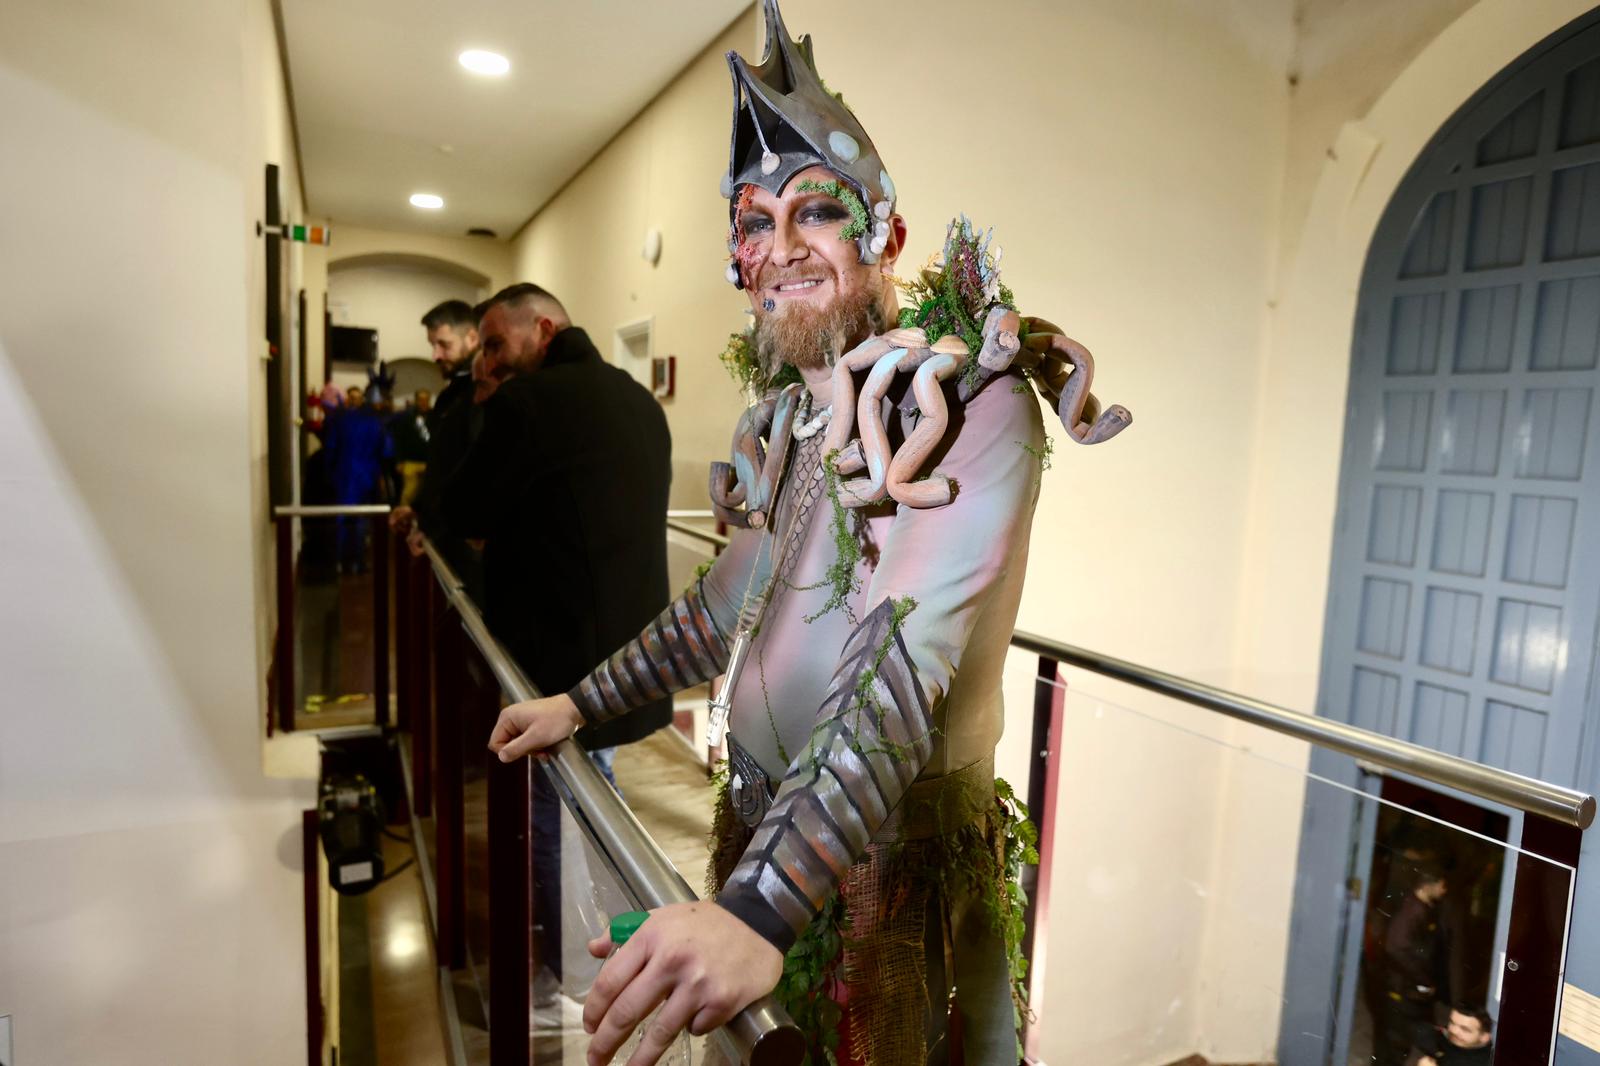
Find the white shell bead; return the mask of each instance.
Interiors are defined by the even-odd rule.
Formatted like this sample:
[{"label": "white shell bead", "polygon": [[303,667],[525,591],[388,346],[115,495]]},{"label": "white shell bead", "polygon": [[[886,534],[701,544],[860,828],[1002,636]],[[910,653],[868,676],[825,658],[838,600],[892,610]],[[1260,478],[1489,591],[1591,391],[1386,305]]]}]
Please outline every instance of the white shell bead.
[{"label": "white shell bead", "polygon": [[853,137],[842,131],[835,130],[829,133],[828,140],[830,149],[837,158],[846,163],[853,163],[859,158],[860,152],[859,146]]}]

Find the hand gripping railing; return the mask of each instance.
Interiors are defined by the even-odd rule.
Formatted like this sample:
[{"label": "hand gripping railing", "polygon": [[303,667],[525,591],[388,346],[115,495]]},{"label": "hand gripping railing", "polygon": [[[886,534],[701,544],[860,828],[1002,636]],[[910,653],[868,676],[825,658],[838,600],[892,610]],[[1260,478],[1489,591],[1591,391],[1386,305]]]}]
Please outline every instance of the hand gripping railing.
[{"label": "hand gripping railing", "polygon": [[[578,825],[636,907],[647,910],[675,903],[694,902],[698,897],[580,747],[569,738],[549,750],[536,762],[550,777]],[[802,1061],[805,1041],[788,1015],[769,995],[748,1006],[715,1033],[725,1051],[737,1061],[757,1066],[792,1066]],[[459,579],[431,541],[424,539],[424,547],[440,586],[507,697],[516,702],[537,698],[541,695],[492,634]]]}]

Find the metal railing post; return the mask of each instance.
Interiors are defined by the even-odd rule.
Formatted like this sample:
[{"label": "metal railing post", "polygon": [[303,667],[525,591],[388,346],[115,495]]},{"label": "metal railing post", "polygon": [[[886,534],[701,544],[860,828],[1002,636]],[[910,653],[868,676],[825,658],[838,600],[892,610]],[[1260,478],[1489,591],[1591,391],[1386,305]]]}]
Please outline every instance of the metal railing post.
[{"label": "metal railing post", "polygon": [[434,813],[434,737],[436,729],[438,698],[435,667],[436,634],[438,630],[440,592],[424,566],[418,569],[420,580],[414,598],[417,608],[416,714],[410,731],[413,792],[413,806],[419,818],[431,818]]},{"label": "metal railing post", "polygon": [[391,660],[390,601],[390,535],[387,524],[387,515],[373,515],[369,520],[371,524],[373,552],[373,580],[374,712],[374,723],[381,727],[392,725],[390,664]]},{"label": "metal railing post", "polygon": [[[489,925],[495,932],[489,959],[490,1066],[530,1066],[530,1044],[527,1022],[531,1005],[532,943],[533,939],[530,780],[533,767],[529,759],[503,765],[496,756],[486,753],[488,786]],[[508,1019],[522,1024],[505,1024]]]},{"label": "metal railing post", "polygon": [[[404,731],[410,728],[413,717],[415,667],[414,638],[415,621],[412,603],[414,561],[405,550],[401,540],[398,545],[392,545],[394,608],[395,702],[397,728]],[[397,540],[397,535],[390,533],[391,542]]]},{"label": "metal railing post", "polygon": [[434,712],[435,806],[439,956],[442,963],[454,969],[465,963],[464,837],[464,807],[462,761],[461,710],[465,695],[466,679],[463,644],[466,640],[454,611],[446,610],[440,616],[440,629],[435,633],[436,667]]},{"label": "metal railing post", "polygon": [[1026,898],[1024,916],[1023,953],[1028,962],[1028,999],[1035,1009],[1034,1018],[1027,1023],[1024,1039],[1026,1058],[1030,1063],[1038,1057],[1041,1033],[1038,1007],[1043,1003],[1049,920],[1051,865],[1053,860],[1064,728],[1064,687],[1060,680],[1059,664],[1052,658],[1041,655],[1038,661],[1034,699],[1027,801],[1029,816],[1037,835],[1038,864],[1023,867],[1021,879]]},{"label": "metal railing post", "polygon": [[296,630],[295,605],[295,565],[293,540],[294,518],[280,514],[275,517],[277,601],[277,623],[275,668],[277,727],[286,733],[294,730],[297,698],[297,681],[295,668]]},{"label": "metal railing post", "polygon": [[1582,834],[1580,829],[1529,813],[1524,818],[1519,847],[1530,855],[1511,854],[1507,858],[1516,865],[1503,963],[1499,1017],[1495,1032],[1495,1061],[1510,1063],[1553,1062],[1568,944],[1568,933]]}]

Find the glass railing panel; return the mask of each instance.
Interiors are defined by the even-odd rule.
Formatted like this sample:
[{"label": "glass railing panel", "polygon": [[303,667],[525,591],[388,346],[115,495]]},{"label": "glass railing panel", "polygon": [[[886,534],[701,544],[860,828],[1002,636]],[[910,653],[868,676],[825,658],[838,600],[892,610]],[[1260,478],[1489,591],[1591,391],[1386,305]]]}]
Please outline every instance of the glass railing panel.
[{"label": "glass railing panel", "polygon": [[1500,1063],[1546,1062],[1555,1018],[1539,999],[1560,989],[1573,869],[1521,848],[1524,815],[1392,773],[1382,773],[1280,734],[1090,675],[1074,674],[1071,686],[1037,680],[1034,657],[1013,653],[1007,684],[1010,730],[1001,754],[1002,772],[1027,780],[1029,712],[1037,695],[1059,718],[1059,777],[1046,825],[1054,845],[1042,883],[1049,895],[1040,925],[1031,1048],[1037,1061],[1102,1066],[1156,1066],[1178,1062],[1407,1066],[1442,1041],[1474,1043],[1479,1023],[1451,1013],[1453,1003],[1485,1009],[1511,1049],[1496,1043]]},{"label": "glass railing panel", "polygon": [[377,641],[378,549],[374,542],[382,526],[369,515],[297,518],[298,548],[293,576],[294,618],[294,728],[313,729],[372,724],[375,720]]}]

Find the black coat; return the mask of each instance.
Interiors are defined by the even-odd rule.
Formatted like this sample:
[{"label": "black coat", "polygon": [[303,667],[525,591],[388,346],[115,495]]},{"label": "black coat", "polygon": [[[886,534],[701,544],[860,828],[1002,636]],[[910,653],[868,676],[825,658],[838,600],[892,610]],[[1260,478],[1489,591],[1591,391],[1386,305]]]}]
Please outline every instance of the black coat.
[{"label": "black coat", "polygon": [[[468,537],[485,539],[486,622],[538,688],[548,695],[566,692],[611,653],[636,636],[669,602],[665,523],[671,472],[669,431],[658,401],[626,373],[605,363],[583,330],[571,326],[555,335],[540,369],[504,382],[485,406],[483,430],[445,490],[445,513],[452,528]],[[638,740],[671,721],[671,700],[663,700],[601,727],[580,731],[579,740],[590,750]]]},{"label": "black coat", "polygon": [[440,550],[476,602],[483,604],[482,565],[478,552],[467,545],[464,537],[445,512],[445,487],[460,469],[483,425],[484,411],[472,402],[474,387],[469,366],[453,373],[425,418],[429,434],[427,463],[420,488],[412,504],[419,525]]}]

